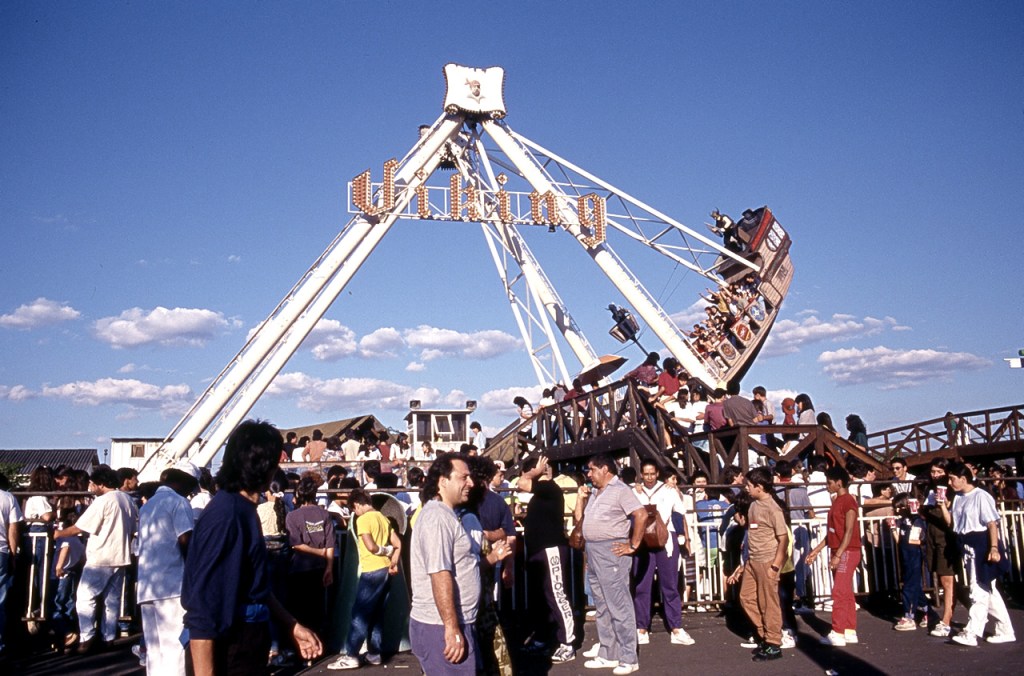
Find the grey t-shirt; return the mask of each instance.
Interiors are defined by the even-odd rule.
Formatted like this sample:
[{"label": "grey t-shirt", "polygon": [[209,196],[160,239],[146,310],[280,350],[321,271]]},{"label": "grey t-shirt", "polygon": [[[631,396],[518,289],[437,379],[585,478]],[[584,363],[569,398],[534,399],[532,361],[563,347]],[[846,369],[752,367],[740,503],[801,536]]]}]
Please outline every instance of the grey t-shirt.
[{"label": "grey t-shirt", "polygon": [[738,395],[728,397],[724,403],[724,413],[727,419],[731,420],[736,425],[754,425],[753,418],[758,414],[752,401]]},{"label": "grey t-shirt", "polygon": [[629,519],[630,515],[642,506],[632,488],[615,476],[604,488],[592,494],[585,509],[583,527],[583,534],[587,541],[603,541],[627,538],[630,533],[631,523]]},{"label": "grey t-shirt", "polygon": [[432,500],[424,505],[413,529],[410,558],[412,597],[411,618],[424,624],[441,625],[442,621],[434,600],[431,584],[430,574],[447,570],[453,574],[454,580],[455,607],[461,624],[475,623],[481,590],[479,567],[479,553],[454,511],[439,500]]},{"label": "grey t-shirt", "polygon": [[775,485],[775,490],[780,499],[787,505],[791,519],[806,519],[808,510],[813,508],[808,495],[808,490],[806,486],[798,483],[778,481]]}]

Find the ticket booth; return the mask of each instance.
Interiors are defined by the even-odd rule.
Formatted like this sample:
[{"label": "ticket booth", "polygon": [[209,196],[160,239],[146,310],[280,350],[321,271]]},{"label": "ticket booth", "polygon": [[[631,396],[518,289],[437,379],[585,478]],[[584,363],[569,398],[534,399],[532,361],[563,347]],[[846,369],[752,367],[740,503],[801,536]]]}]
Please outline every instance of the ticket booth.
[{"label": "ticket booth", "polygon": [[411,446],[416,459],[422,459],[422,443],[428,440],[436,452],[458,452],[462,445],[470,442],[470,417],[476,408],[476,401],[467,401],[464,408],[434,409],[422,408],[419,400],[411,400],[410,410],[405,419]]}]

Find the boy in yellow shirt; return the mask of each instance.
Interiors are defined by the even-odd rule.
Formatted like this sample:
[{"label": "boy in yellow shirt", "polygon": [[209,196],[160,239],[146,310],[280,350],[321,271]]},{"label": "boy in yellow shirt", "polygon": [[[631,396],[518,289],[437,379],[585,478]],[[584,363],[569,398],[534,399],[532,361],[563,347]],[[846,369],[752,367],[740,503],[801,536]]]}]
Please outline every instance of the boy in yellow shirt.
[{"label": "boy in yellow shirt", "polygon": [[359,652],[364,641],[368,639],[368,651],[365,656],[366,662],[373,665],[381,664],[380,648],[381,638],[380,624],[390,591],[391,579],[398,571],[401,549],[401,540],[386,517],[373,507],[369,494],[359,488],[349,495],[349,504],[355,516],[360,572],[356,596],[352,612],[352,625],[348,634],[345,652],[327,667],[332,670],[351,669],[360,667]]}]

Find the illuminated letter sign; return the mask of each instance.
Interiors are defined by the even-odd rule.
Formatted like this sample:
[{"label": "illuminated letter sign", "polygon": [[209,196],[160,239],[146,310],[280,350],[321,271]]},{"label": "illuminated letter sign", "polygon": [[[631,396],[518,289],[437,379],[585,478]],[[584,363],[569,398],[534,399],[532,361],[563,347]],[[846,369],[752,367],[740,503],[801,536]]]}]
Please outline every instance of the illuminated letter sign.
[{"label": "illuminated letter sign", "polygon": [[[590,229],[593,235],[584,235],[582,243],[589,248],[593,248],[606,240],[606,215],[604,198],[594,193],[579,196],[577,201],[578,211],[578,216],[581,227]],[[592,203],[592,209],[587,203]]]},{"label": "illuminated letter sign", "polygon": [[367,216],[373,217],[392,210],[395,204],[395,175],[399,162],[393,158],[384,163],[384,176],[382,202],[380,206],[373,204],[372,200],[371,173],[368,169],[353,180],[352,196],[354,205]]},{"label": "illuminated letter sign", "polygon": [[509,194],[504,190],[504,186],[508,179],[504,173],[500,173],[496,179],[500,187],[497,195],[499,221],[507,225],[513,221],[513,216],[511,211]]},{"label": "illuminated letter sign", "polygon": [[431,215],[429,201],[427,185],[423,182],[425,179],[425,172],[421,169],[416,173],[416,177],[420,183],[415,190],[417,201],[417,214],[420,219],[429,219]]},{"label": "illuminated letter sign", "polygon": [[539,224],[546,224],[556,226],[561,224],[561,218],[558,209],[556,196],[552,191],[548,191],[542,195],[536,191],[532,191],[529,196],[531,204],[531,218],[534,223]]},{"label": "illuminated letter sign", "polygon": [[[450,208],[449,213],[451,218],[455,220],[466,220],[475,221],[479,220],[479,213],[476,185],[470,184],[463,190],[461,187],[461,176],[455,173],[450,180]],[[463,207],[466,212],[466,217],[463,219]],[[465,202],[463,202],[463,193],[465,193]]]}]

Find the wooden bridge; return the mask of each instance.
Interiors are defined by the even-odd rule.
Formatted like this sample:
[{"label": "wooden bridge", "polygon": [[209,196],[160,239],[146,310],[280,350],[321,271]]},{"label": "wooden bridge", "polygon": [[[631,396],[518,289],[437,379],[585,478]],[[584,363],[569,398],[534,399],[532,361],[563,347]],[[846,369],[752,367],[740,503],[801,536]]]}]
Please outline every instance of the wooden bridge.
[{"label": "wooden bridge", "polygon": [[[1024,470],[1024,405],[958,414],[870,434],[868,448],[860,447],[828,429],[815,425],[736,426],[709,433],[691,434],[662,408],[651,405],[647,394],[628,379],[591,391],[572,400],[540,408],[533,418],[514,422],[492,438],[485,454],[513,466],[528,453],[543,452],[554,462],[581,464],[588,457],[600,452],[629,457],[634,467],[645,459],[687,475],[700,468],[715,483],[723,467],[737,465],[745,472],[762,457],[791,460],[806,454],[827,455],[844,466],[852,457],[876,469],[880,477],[890,476],[889,461],[896,456],[903,456],[911,466],[925,464],[937,457],[966,458],[992,460],[1012,458]],[[782,454],[768,437],[797,439]]]}]

